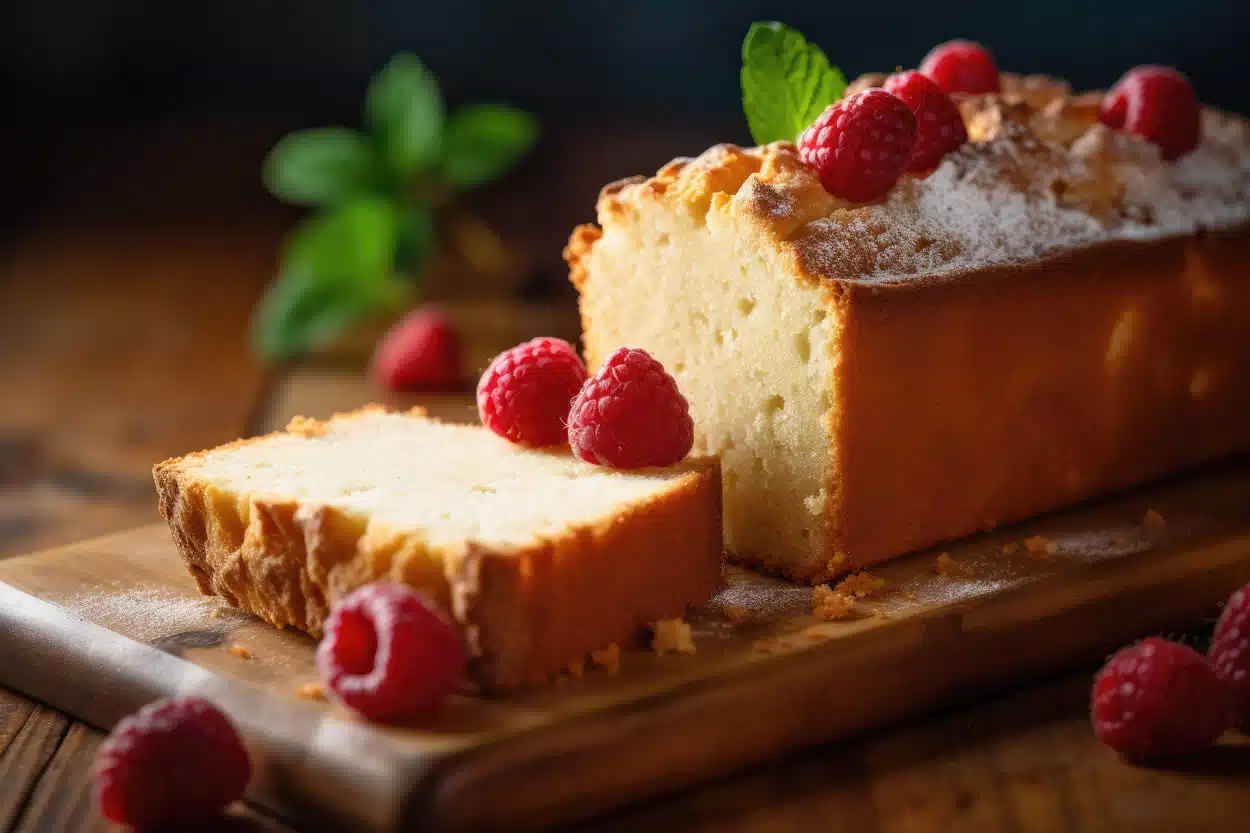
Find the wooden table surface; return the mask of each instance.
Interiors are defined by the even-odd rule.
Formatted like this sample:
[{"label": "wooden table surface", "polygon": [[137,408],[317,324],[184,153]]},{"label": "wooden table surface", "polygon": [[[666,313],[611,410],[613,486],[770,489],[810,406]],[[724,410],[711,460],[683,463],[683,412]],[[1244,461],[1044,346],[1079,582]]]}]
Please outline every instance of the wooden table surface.
[{"label": "wooden table surface", "polygon": [[[286,401],[318,402],[315,372],[268,377],[246,350],[245,333],[251,306],[273,267],[276,247],[290,216],[255,199],[243,179],[223,177],[211,163],[189,171],[180,160],[118,142],[74,161],[73,177],[60,189],[49,187],[40,168],[18,181],[0,218],[0,419],[0,558],[152,521],[157,517],[149,470],[156,460],[237,437],[258,426],[278,389]],[[584,824],[579,830],[756,831],[1100,831],[1245,830],[1250,813],[1250,743],[1229,743],[1180,770],[1155,771],[1127,766],[1094,742],[1087,720],[1090,669],[856,740],[821,748],[700,789]],[[0,688],[0,832],[108,830],[92,806],[87,772],[101,733],[11,691]],[[519,333],[541,319],[548,328],[570,320],[570,310],[559,306],[549,321],[495,305],[488,334],[467,326],[470,340],[499,339],[501,313]],[[242,808],[213,830],[290,830],[281,823]],[[168,185],[136,196],[126,173],[135,168]],[[196,210],[174,211],[188,188],[206,194]],[[254,155],[263,141],[242,140],[238,156]],[[248,211],[225,210],[237,202]]]}]

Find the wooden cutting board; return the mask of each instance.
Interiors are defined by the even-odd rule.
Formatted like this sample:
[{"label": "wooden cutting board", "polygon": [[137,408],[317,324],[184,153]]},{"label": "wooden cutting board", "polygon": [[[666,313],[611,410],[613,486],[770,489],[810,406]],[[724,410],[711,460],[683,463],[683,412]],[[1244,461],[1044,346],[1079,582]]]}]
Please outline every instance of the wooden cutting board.
[{"label": "wooden cutting board", "polygon": [[[697,654],[657,656],[640,646],[624,652],[619,675],[600,670],[507,699],[456,698],[436,719],[419,726],[384,728],[364,724],[336,706],[299,697],[299,686],[315,681],[312,640],[296,632],[280,632],[197,594],[161,525],[0,562],[0,681],[103,728],[157,696],[197,691],[221,703],[243,730],[259,764],[253,799],[290,817],[372,830],[528,829],[555,824],[723,775],[794,749],[858,732],[1097,657],[1138,635],[1195,625],[1217,613],[1219,602],[1250,577],[1250,461],[1241,459],[1093,505],[996,531],[943,549],[968,574],[940,575],[935,568],[939,551],[918,554],[872,571],[887,582],[884,590],[859,602],[856,619],[823,623],[812,615],[810,590],[731,568],[728,589],[693,617]],[[1021,542],[1034,535],[1053,542],[1055,551],[1032,553]],[[1167,520],[1164,526],[1142,522],[1150,508]]]}]

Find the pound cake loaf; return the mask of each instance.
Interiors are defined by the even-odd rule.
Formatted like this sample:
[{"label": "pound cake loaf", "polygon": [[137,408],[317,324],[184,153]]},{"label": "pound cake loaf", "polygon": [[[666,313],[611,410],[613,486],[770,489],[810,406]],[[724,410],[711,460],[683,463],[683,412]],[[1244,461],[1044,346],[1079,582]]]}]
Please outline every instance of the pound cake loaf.
[{"label": "pound cake loaf", "polygon": [[693,459],[667,468],[622,472],[581,462],[567,452],[527,450],[480,427],[445,424],[414,413],[393,413],[374,407],[320,421],[297,418],[285,431],[164,462],[153,469],[162,513],[198,587],[277,626],[290,626],[318,635],[334,601],[357,587],[376,580],[394,580],[419,588],[437,602],[464,632],[473,679],[487,690],[509,690],[580,663],[588,652],[626,641],[651,621],[682,616],[688,606],[704,602],[720,587],[722,554],[721,487],[717,461]]},{"label": "pound cake loaf", "polygon": [[1199,145],[1173,162],[1142,137],[1098,122],[1099,93],[1076,95],[1061,80],[1003,75],[999,94],[953,94],[970,138],[928,175],[904,175],[882,199],[858,206],[831,196],[787,141],[753,148],[720,145],[693,159],[676,159],[650,178],[634,177],[605,187],[598,202],[598,224],[576,229],[565,252],[580,299],[588,363],[593,367],[619,345],[645,348],[671,370],[689,400],[698,451],[722,457],[727,550],[737,560],[809,582],[1104,493],[1250,446],[1250,124],[1236,117],[1204,108]]}]

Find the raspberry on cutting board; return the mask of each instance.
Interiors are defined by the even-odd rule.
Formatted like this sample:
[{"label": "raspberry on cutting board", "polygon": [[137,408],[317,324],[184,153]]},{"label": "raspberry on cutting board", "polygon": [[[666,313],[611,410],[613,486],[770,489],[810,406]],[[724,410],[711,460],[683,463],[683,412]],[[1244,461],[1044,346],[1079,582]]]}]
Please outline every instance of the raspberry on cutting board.
[{"label": "raspberry on cutting board", "polygon": [[1215,673],[1229,689],[1233,700],[1234,724],[1243,732],[1250,733],[1250,583],[1237,591],[1230,597],[1218,621],[1209,650],[1210,659]]},{"label": "raspberry on cutting board", "polygon": [[198,697],[181,697],[157,701],[119,722],[98,750],[93,769],[95,795],[102,814],[110,821],[145,829],[186,824],[214,816],[243,795],[253,770],[245,747],[227,717],[208,700]]},{"label": "raspberry on cutting board", "polygon": [[466,671],[467,657],[459,634],[424,596],[404,584],[380,582],[361,587],[340,599],[325,622],[323,636],[316,653],[317,669],[328,689],[343,704],[373,721],[388,722],[424,716],[434,711],[457,686]]},{"label": "raspberry on cutting board", "polygon": [[687,401],[679,391],[675,380],[656,359],[642,349],[621,348],[610,354],[598,372],[587,381],[573,402],[568,421],[568,438],[574,454],[587,462],[624,469],[671,465],[686,457],[693,445],[693,425]]},{"label": "raspberry on cutting board", "polygon": [[917,130],[916,118],[906,103],[882,89],[868,89],[830,105],[800,136],[797,143],[801,160],[817,173],[826,190],[834,196],[858,203],[870,202],[886,194],[907,168],[916,142]]},{"label": "raspberry on cutting board", "polygon": [[531,447],[543,447],[561,444],[567,441],[566,424],[571,403],[587,377],[585,365],[571,345],[559,338],[536,338],[503,352],[493,360],[479,381],[476,398],[481,422],[493,432],[512,442]]},{"label": "raspberry on cutting board", "polygon": [[1183,756],[1207,748],[1230,724],[1230,700],[1228,691],[1205,656],[1186,646],[1156,637],[1151,637],[1117,652],[1096,676],[1092,696],[1091,709],[1094,728],[1099,740],[1132,761],[1146,761]]},{"label": "raspberry on cutting board", "polygon": [[454,388],[461,380],[460,344],[454,329],[444,314],[432,307],[413,311],[399,321],[385,334],[376,347],[372,365],[373,377],[385,388],[396,391],[441,390]]}]

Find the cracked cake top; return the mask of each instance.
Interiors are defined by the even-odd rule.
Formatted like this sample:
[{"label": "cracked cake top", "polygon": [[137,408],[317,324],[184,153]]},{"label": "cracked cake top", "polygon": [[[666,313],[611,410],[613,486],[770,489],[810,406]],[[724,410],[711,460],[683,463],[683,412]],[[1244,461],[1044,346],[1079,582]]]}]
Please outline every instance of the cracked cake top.
[{"label": "cracked cake top", "polygon": [[[791,258],[799,274],[845,282],[888,285],[924,278],[947,279],[980,268],[1030,262],[1100,242],[1158,239],[1238,226],[1250,220],[1250,121],[1209,108],[1202,109],[1202,139],[1194,150],[1174,162],[1163,161],[1156,145],[1132,133],[1110,128],[1097,120],[1102,92],[1074,93],[1065,82],[1042,76],[1003,75],[999,94],[952,94],[964,117],[970,141],[948,154],[937,168],[925,176],[905,175],[881,201],[858,205],[830,196],[789,141],[748,148],[718,144],[695,159],[677,158],[649,178],[635,177],[604,187],[597,205],[601,226],[651,200],[665,201],[704,218],[710,210],[728,211],[760,229]],[[869,75],[852,82],[845,95],[879,84],[885,76]],[[578,251],[577,237],[569,249],[576,281]]]}]

